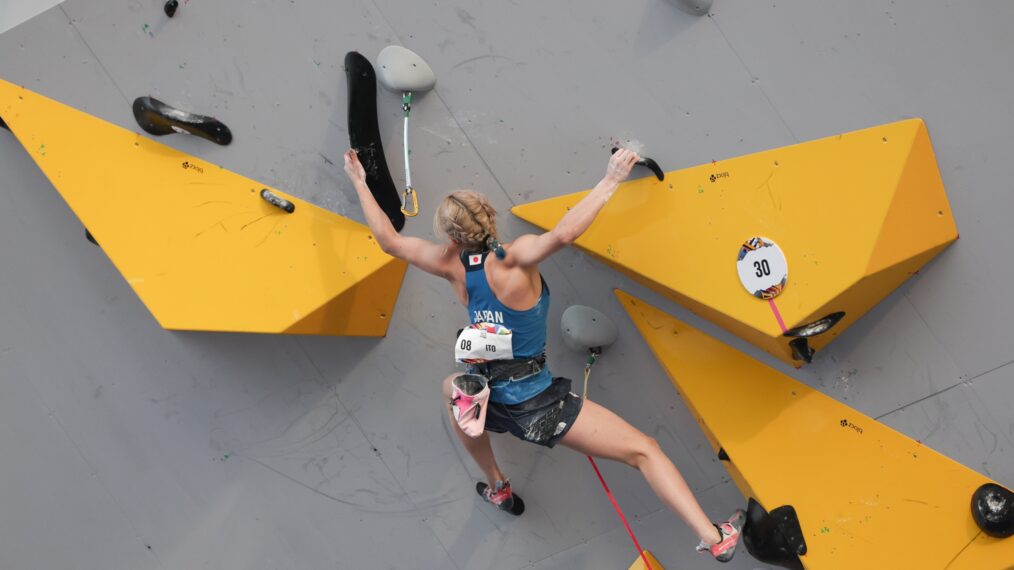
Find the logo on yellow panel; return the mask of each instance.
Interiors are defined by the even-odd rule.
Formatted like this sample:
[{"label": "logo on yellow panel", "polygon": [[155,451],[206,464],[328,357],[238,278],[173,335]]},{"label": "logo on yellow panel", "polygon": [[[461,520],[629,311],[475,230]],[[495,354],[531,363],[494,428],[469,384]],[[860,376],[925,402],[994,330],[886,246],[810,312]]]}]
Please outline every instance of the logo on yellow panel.
[{"label": "logo on yellow panel", "polygon": [[863,434],[863,429],[851,422],[850,423],[847,419],[843,419],[839,422],[842,427],[851,429],[855,431],[860,434]]}]

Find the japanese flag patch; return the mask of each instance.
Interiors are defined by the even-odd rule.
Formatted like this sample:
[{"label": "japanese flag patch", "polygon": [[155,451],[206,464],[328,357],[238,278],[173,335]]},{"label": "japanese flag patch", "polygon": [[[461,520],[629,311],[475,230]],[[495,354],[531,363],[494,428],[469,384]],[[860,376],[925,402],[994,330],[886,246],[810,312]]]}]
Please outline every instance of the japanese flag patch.
[{"label": "japanese flag patch", "polygon": [[475,266],[480,265],[482,261],[482,254],[469,254],[469,266]]}]

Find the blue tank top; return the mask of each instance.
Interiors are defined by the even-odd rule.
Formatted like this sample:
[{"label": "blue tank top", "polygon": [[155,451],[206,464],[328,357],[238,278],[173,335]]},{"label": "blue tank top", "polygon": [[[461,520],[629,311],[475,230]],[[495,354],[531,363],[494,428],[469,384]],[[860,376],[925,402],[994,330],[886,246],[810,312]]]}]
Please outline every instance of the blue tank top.
[{"label": "blue tank top", "polygon": [[[515,358],[533,358],[543,355],[545,348],[550,292],[547,283],[542,278],[542,292],[536,306],[522,311],[514,310],[501,303],[490,288],[484,268],[485,261],[491,252],[487,251],[482,253],[461,254],[466,273],[466,288],[468,295],[468,310],[471,323],[486,322],[501,324],[513,332],[513,352]],[[547,365],[538,373],[524,378],[490,384],[490,401],[506,404],[517,404],[532,398],[550,386],[553,379]]]}]

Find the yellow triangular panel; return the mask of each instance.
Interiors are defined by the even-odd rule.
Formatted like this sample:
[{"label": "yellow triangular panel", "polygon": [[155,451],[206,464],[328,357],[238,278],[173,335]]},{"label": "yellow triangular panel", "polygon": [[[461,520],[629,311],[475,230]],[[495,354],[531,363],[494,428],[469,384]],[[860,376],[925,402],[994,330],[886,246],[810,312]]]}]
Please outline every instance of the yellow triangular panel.
[{"label": "yellow triangular panel", "polygon": [[[404,263],[383,253],[373,239],[367,227],[269,187],[106,122],[12,84],[0,80],[0,115],[161,325],[173,329],[275,333],[282,332],[382,336],[386,331],[405,269]],[[296,204],[295,212],[290,215],[264,201],[259,194],[264,187]]]},{"label": "yellow triangular panel", "polygon": [[795,507],[809,552],[800,559],[811,569],[866,568],[945,568],[973,541],[979,570],[1005,570],[1014,559],[1014,540],[981,539],[970,510],[972,493],[989,479],[835,400],[760,363],[624,292],[615,292],[620,301],[705,432],[716,452],[723,448],[730,460],[723,463],[744,495],[756,498],[768,511],[785,504]]},{"label": "yellow triangular panel", "polygon": [[[760,235],[774,240],[786,254],[789,270],[788,285],[774,303],[788,329],[826,315],[814,313],[823,306],[847,315],[834,331],[840,332],[884,297],[881,291],[867,291],[860,285],[866,276],[881,270],[894,272],[899,283],[911,274],[897,265],[957,238],[925,127],[917,118],[667,173],[664,181],[644,177],[623,184],[576,245],[785,361],[795,363],[771,305],[750,295],[741,285],[736,272],[736,255],[743,240]],[[544,229],[551,228],[587,191],[514,207],[514,214]],[[871,258],[877,253],[888,265],[871,272]],[[921,230],[902,237],[893,229],[919,225]]]},{"label": "yellow triangular panel", "polygon": [[644,549],[644,554],[650,565],[650,569],[645,563],[644,559],[640,556],[636,558],[628,570],[666,570],[650,551]]}]

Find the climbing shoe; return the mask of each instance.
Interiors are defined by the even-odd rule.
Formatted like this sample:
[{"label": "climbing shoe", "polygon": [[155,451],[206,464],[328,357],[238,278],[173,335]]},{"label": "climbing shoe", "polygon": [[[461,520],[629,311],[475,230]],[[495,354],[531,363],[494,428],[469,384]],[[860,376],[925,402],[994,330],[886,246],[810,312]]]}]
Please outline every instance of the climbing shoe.
[{"label": "climbing shoe", "polygon": [[737,510],[729,520],[715,526],[719,531],[722,539],[717,543],[709,545],[702,541],[696,548],[698,552],[708,552],[719,562],[728,562],[733,558],[741,536],[741,531],[746,518],[744,510]]},{"label": "climbing shoe", "polygon": [[511,487],[509,481],[497,481],[495,489],[483,482],[476,483],[476,491],[485,501],[491,503],[496,506],[501,510],[516,516],[520,515],[524,512],[525,508],[524,502],[520,497],[512,493]]}]

